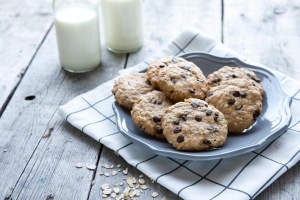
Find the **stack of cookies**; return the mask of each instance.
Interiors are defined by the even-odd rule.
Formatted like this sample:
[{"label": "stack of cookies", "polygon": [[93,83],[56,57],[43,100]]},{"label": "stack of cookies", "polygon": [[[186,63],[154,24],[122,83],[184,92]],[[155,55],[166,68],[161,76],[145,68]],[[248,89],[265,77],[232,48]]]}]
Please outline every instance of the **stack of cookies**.
[{"label": "stack of cookies", "polygon": [[187,151],[200,151],[220,147],[226,142],[227,132],[240,133],[251,126],[255,121],[262,111],[262,99],[263,89],[259,79],[252,71],[235,67],[224,67],[210,75],[206,79],[201,70],[201,66],[197,66],[193,63],[177,57],[168,57],[157,61],[150,64],[146,73],[137,73],[123,76],[115,82],[112,92],[115,96],[116,101],[121,105],[131,110],[131,115],[134,123],[142,130],[146,133],[160,139],[165,139],[172,144],[175,149]]}]

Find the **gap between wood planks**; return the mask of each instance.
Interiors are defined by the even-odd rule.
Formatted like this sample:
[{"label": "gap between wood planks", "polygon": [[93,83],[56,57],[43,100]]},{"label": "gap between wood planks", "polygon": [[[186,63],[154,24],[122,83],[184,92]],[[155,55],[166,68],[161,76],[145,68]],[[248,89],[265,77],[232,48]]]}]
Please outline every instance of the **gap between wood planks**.
[{"label": "gap between wood planks", "polygon": [[17,82],[15,86],[12,90],[3,104],[3,105],[0,109],[0,119],[2,115],[6,108],[13,96],[16,90],[20,84],[27,70],[32,63],[32,62],[34,59],[40,48],[44,42],[53,26],[53,22],[47,30],[36,50],[33,55],[29,62],[29,63],[25,68],[24,72],[22,73],[21,74],[19,81]]},{"label": "gap between wood planks", "polygon": [[[103,149],[103,145],[101,145],[99,150],[97,160],[95,166],[96,164],[96,167],[93,172],[93,175],[91,181],[89,190],[87,198],[88,200],[90,197],[91,191],[93,186],[93,182],[95,179],[97,173],[97,169],[99,165],[101,154]],[[126,68],[126,63],[125,66]],[[126,60],[127,62],[127,59]]]},{"label": "gap between wood planks", "polygon": [[130,53],[127,53],[126,56],[126,58],[123,69],[126,69],[127,68],[127,64],[129,57]]}]

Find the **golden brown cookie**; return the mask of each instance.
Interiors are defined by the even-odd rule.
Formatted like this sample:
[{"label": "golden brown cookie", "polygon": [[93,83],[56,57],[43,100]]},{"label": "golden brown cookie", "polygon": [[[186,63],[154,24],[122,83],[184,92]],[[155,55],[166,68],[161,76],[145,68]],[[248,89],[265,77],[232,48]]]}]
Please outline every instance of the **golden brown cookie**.
[{"label": "golden brown cookie", "polygon": [[[157,85],[159,89],[163,91],[166,96],[175,102],[184,101],[184,99],[191,98],[205,99],[208,90],[208,86],[205,77],[199,67],[197,67],[193,62],[182,61],[184,62],[179,62],[171,64],[159,70],[158,75],[155,79]],[[149,79],[152,84],[152,79],[150,76]]]},{"label": "golden brown cookie", "polygon": [[223,82],[230,80],[241,79],[245,79],[250,81],[247,83],[251,83],[254,86],[263,94],[263,87],[260,80],[253,71],[250,70],[245,68],[224,66],[225,67],[223,67],[217,71],[213,72],[212,74],[208,75],[207,80],[209,86],[212,87],[219,86],[217,85],[223,84]]},{"label": "golden brown cookie", "polygon": [[162,126],[164,130],[163,134],[164,134],[169,143],[171,143],[176,150],[191,151],[197,151],[209,149],[218,147],[222,146],[225,142],[227,137],[227,122],[223,114],[213,106],[209,105],[205,101],[193,98],[184,100],[186,102],[179,102],[171,106],[166,110],[165,114],[162,119]]},{"label": "golden brown cookie", "polygon": [[172,102],[165,96],[163,92],[155,90],[151,92],[144,95],[141,95],[137,102],[134,106],[131,112],[131,114],[133,121],[139,129],[145,132],[150,135],[154,136],[158,138],[164,138],[162,126],[161,128],[161,119],[164,114],[165,110],[170,106],[172,105]]},{"label": "golden brown cookie", "polygon": [[214,106],[223,113],[225,117],[228,122],[228,131],[234,133],[240,133],[251,126],[257,119],[262,112],[262,102],[263,98],[260,91],[257,87],[252,85],[252,81],[245,79],[233,79],[225,81],[221,84],[219,86],[211,87],[206,100],[208,103]]},{"label": "golden brown cookie", "polygon": [[134,104],[138,99],[140,95],[145,94],[152,91],[153,89],[145,73],[135,73],[133,74],[125,75],[119,78],[115,83],[113,87],[112,92],[115,96],[115,100],[121,105],[131,110]]},{"label": "golden brown cookie", "polygon": [[155,61],[150,64],[147,70],[147,74],[148,78],[150,81],[152,85],[155,89],[159,89],[158,86],[159,79],[158,78],[159,71],[164,68],[170,65],[171,64],[184,62],[188,62],[184,59],[179,57],[175,57],[169,56]]}]

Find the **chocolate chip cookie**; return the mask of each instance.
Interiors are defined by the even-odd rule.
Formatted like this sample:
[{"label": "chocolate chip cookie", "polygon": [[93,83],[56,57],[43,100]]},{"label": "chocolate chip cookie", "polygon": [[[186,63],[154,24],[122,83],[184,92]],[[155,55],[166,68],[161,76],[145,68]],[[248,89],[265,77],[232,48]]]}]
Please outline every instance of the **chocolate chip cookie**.
[{"label": "chocolate chip cookie", "polygon": [[207,97],[205,101],[214,106],[223,113],[225,117],[228,122],[228,131],[234,133],[240,133],[251,126],[255,122],[262,112],[262,102],[263,98],[259,89],[255,86],[253,86],[251,80],[245,79],[234,79],[225,81],[221,84],[219,86],[211,87]]},{"label": "chocolate chip cookie", "polygon": [[227,122],[223,114],[218,110],[214,107],[210,105],[205,101],[193,98],[189,98],[183,102],[179,102],[171,106],[166,110],[165,114],[162,119],[162,125],[164,132],[163,132],[168,142],[172,144],[174,148],[178,150],[187,151],[194,151],[205,150],[222,146],[225,142],[227,137]]},{"label": "chocolate chip cookie", "polygon": [[147,74],[148,78],[150,81],[152,85],[155,89],[159,89],[158,84],[159,81],[158,76],[160,70],[170,65],[170,64],[174,64],[182,62],[188,62],[184,59],[179,57],[174,57],[171,56],[152,62],[149,66],[147,70]]},{"label": "chocolate chip cookie", "polygon": [[175,102],[184,101],[184,99],[191,98],[205,99],[208,89],[207,81],[200,68],[191,62],[180,62],[171,64],[159,70],[158,77],[156,77],[157,81],[158,88],[163,91],[166,96]]},{"label": "chocolate chip cookie", "polygon": [[113,87],[112,92],[115,96],[115,100],[121,105],[131,110],[133,106],[138,99],[140,95],[145,94],[152,91],[153,89],[150,82],[147,78],[147,75],[144,73],[133,73],[135,74],[131,74],[123,76],[116,81]]},{"label": "chocolate chip cookie", "polygon": [[155,90],[151,92],[144,95],[141,95],[137,102],[133,107],[131,114],[133,121],[139,129],[145,132],[150,135],[154,136],[158,138],[164,138],[163,131],[163,129],[161,125],[161,119],[164,114],[165,110],[170,106],[172,105],[172,102],[165,96],[163,92]]},{"label": "chocolate chip cookie", "polygon": [[245,68],[224,66],[220,69],[209,75],[208,74],[207,81],[209,86],[212,87],[219,86],[217,85],[223,84],[224,81],[239,79],[242,79],[251,80],[247,82],[249,82],[254,86],[263,94],[263,87],[260,80],[253,71],[250,70]]}]

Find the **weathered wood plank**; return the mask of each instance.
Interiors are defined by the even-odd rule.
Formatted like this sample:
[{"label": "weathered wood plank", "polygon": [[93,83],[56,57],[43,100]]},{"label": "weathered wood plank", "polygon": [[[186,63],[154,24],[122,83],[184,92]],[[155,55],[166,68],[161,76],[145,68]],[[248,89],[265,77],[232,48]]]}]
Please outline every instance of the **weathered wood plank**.
[{"label": "weathered wood plank", "polygon": [[160,51],[174,39],[184,30],[189,27],[194,27],[206,33],[217,40],[221,40],[221,31],[222,23],[221,18],[222,12],[222,5],[221,1],[190,0],[181,1],[181,0],[164,1],[154,0],[156,1],[149,0],[145,0],[145,13],[145,42],[142,48],[138,52],[130,54],[127,64],[127,68],[144,61],[144,60]]},{"label": "weathered wood plank", "polygon": [[[278,0],[274,1],[260,0],[244,1],[240,0],[225,1],[224,14],[224,43],[234,50],[244,55],[248,58],[259,62],[295,78],[299,80],[300,76],[300,69],[298,65],[300,58],[298,55],[300,40],[299,26],[300,22],[299,1],[295,0],[284,1]],[[300,195],[299,184],[300,180],[299,163],[284,174],[273,183],[256,198],[257,200],[272,199],[299,199]]]},{"label": "weathered wood plank", "polygon": [[300,69],[298,66],[300,59],[298,52],[300,41],[299,25],[300,21],[300,11],[299,1],[295,0],[290,0],[262,1],[258,0],[250,1],[234,0],[236,1],[225,1],[224,18],[224,43],[234,50],[251,59],[266,65],[276,70],[284,73],[299,80],[300,76]]},{"label": "weathered wood plank", "polygon": [[[68,73],[61,69],[58,59],[54,28],[52,29],[47,38],[34,59],[4,112],[0,121],[0,200],[10,195],[14,199],[46,199],[47,195],[52,194],[58,199],[87,199],[93,174],[84,167],[84,169],[79,169],[75,168],[75,162],[81,162],[85,164],[97,164],[100,148],[100,144],[71,127],[68,123],[64,122],[56,113],[58,106],[64,104],[72,98],[93,88],[117,75],[117,71],[123,68],[125,62],[126,56],[112,54],[103,48],[103,61],[101,66],[92,72],[84,74],[74,74]],[[35,97],[32,101],[24,99],[31,95]],[[44,136],[51,132],[49,137]]]},{"label": "weathered wood plank", "polygon": [[52,23],[52,15],[51,4],[43,1],[35,0],[28,1],[12,0],[9,1],[5,0],[0,0],[0,72],[0,116],[15,89],[22,78],[24,73],[44,38]]}]

